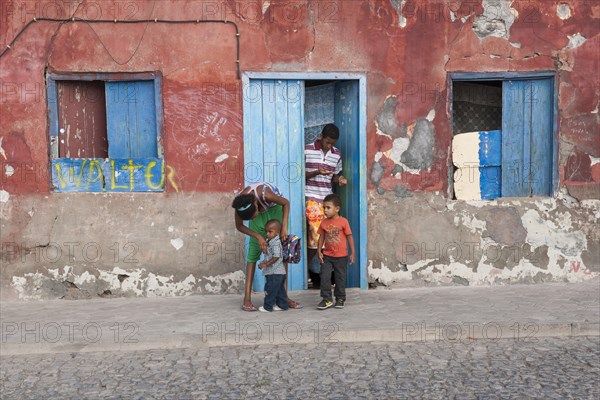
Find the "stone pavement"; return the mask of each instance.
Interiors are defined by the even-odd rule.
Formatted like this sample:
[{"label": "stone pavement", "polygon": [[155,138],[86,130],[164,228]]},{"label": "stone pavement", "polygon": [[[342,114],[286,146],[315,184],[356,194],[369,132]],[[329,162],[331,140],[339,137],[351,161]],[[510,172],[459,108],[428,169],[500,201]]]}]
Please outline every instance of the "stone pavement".
[{"label": "stone pavement", "polygon": [[[1,302],[0,307],[1,336],[0,355],[6,356],[23,354],[165,349],[200,349],[241,345],[346,343],[367,342],[438,342],[466,343],[478,339],[512,339],[523,340],[542,337],[600,336],[600,281],[595,279],[584,283],[565,283],[479,287],[435,287],[404,289],[349,290],[346,308],[320,311],[315,308],[320,299],[317,291],[310,290],[290,293],[293,298],[302,302],[304,309],[270,313],[246,312],[240,310],[242,295],[214,295],[171,298],[122,298],[67,301],[63,300],[35,302]],[[256,306],[262,304],[262,292],[252,296]]]},{"label": "stone pavement", "polygon": [[179,399],[184,400],[221,399],[337,399],[341,400],[418,399],[578,399],[600,399],[600,338],[579,336],[564,338],[534,338],[519,340],[479,340],[463,343],[436,342],[382,343],[375,342],[238,346],[122,352],[64,353],[7,356],[0,358],[0,399]]}]

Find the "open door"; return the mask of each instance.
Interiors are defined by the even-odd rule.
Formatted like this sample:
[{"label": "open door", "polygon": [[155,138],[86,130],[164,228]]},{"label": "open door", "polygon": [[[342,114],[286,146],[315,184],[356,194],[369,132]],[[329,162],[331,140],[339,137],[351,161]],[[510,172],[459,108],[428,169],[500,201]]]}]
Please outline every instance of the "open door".
[{"label": "open door", "polygon": [[[244,164],[245,185],[263,181],[275,184],[291,204],[289,220],[289,232],[299,236],[304,244],[304,206],[303,123],[304,81],[297,80],[250,79],[249,84],[244,86]],[[306,275],[305,256],[301,264],[289,264],[288,269],[288,290],[300,290],[306,288]],[[257,267],[253,284],[254,291],[264,291],[265,277]],[[246,246],[250,243],[247,237]]]},{"label": "open door", "polygon": [[[356,250],[356,262],[348,268],[347,287],[367,288],[367,267],[366,144],[366,78],[364,74],[318,72],[298,73],[292,72],[245,72],[243,77],[244,87],[244,137],[245,185],[262,181],[271,182],[277,185],[291,202],[290,223],[290,232],[302,237],[304,255],[301,264],[290,264],[288,271],[288,290],[307,289],[306,231],[304,189],[304,173],[305,105],[305,87],[306,83],[314,85],[315,81],[334,84],[334,99],[328,107],[332,107],[333,121],[340,129],[340,138],[336,145],[343,153],[343,174],[348,180],[348,186],[337,190],[343,203],[341,212],[349,221],[353,233]],[[257,270],[252,288],[256,291],[264,291],[264,276]]]},{"label": "open door", "polygon": [[360,210],[361,200],[360,175],[360,152],[365,150],[360,148],[359,137],[359,83],[356,79],[355,80],[335,82],[335,92],[334,113],[335,123],[340,131],[340,137],[336,144],[342,153],[342,175],[347,178],[348,182],[347,186],[335,188],[341,198],[342,204],[341,215],[348,219],[353,235],[356,252],[355,263],[347,268],[347,288],[361,287],[361,273],[363,269],[361,265],[361,251],[364,251],[361,241],[361,214]]}]

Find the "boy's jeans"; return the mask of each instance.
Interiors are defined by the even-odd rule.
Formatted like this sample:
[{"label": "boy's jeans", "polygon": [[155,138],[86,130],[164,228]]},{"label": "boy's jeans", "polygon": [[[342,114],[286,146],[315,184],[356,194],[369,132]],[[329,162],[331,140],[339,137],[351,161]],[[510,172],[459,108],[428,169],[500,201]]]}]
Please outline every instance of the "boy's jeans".
[{"label": "boy's jeans", "polygon": [[272,311],[275,304],[281,308],[281,309],[286,310],[289,308],[287,300],[287,294],[284,285],[286,278],[286,274],[272,274],[264,276],[266,279],[264,291],[265,291],[264,308],[269,311]]},{"label": "boy's jeans", "polygon": [[333,271],[334,273],[335,288],[334,293],[336,299],[346,299],[346,294],[345,290],[346,286],[346,276],[348,257],[330,257],[323,254],[323,263],[321,264],[320,279],[320,294],[322,298],[328,301],[332,301],[331,284],[331,275]]}]

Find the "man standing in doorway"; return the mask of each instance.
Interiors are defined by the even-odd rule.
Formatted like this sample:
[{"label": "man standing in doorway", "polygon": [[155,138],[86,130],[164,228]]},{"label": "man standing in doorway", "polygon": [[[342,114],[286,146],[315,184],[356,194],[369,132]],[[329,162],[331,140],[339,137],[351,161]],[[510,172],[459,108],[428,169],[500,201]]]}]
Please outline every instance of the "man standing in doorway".
[{"label": "man standing in doorway", "polygon": [[[308,225],[307,265],[308,267],[316,254],[319,237],[317,233],[321,222],[324,218],[323,199],[328,195],[333,193],[332,184],[343,186],[347,184],[347,180],[340,174],[342,167],[342,153],[334,146],[339,137],[339,128],[333,124],[326,124],[322,130],[321,137],[311,144],[305,146],[305,162],[306,184],[305,188],[306,214]],[[313,273],[308,269],[314,288],[319,288],[319,274]]]}]

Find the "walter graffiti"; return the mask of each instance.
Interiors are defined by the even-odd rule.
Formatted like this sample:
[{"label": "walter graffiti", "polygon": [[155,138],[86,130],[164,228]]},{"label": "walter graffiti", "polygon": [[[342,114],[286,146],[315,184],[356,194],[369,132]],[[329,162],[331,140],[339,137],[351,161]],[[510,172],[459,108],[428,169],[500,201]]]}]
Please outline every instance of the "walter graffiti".
[{"label": "walter graffiti", "polygon": [[177,192],[177,186],[174,181],[174,170],[170,167],[165,165],[164,160],[157,158],[129,159],[66,159],[56,159],[52,161],[52,180],[55,191],[62,192],[163,192],[165,187],[165,180],[169,180]]}]

